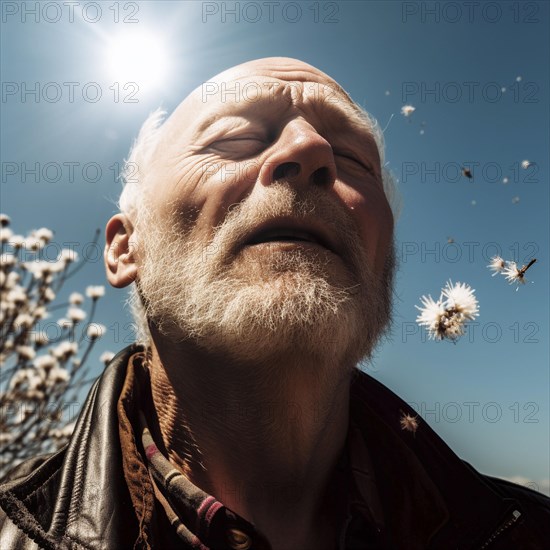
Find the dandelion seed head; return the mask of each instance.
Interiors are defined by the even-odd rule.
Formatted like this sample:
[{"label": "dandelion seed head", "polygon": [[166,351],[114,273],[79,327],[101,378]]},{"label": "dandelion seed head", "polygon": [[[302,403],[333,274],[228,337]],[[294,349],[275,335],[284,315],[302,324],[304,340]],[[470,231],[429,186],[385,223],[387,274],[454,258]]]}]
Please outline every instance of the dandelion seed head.
[{"label": "dandelion seed head", "polygon": [[478,302],[474,295],[474,290],[464,283],[453,283],[450,280],[442,290],[439,300],[435,301],[429,296],[421,296],[422,307],[414,306],[421,312],[417,319],[418,324],[427,328],[430,339],[440,340],[447,339],[455,341],[464,334],[464,325],[468,320],[472,320],[479,315]]},{"label": "dandelion seed head", "polygon": [[416,109],[414,106],[410,105],[405,105],[401,107],[401,115],[402,113],[405,117],[409,117]]},{"label": "dandelion seed head", "polygon": [[511,261],[503,271],[503,274],[509,283],[512,284],[516,283],[518,285],[522,284],[526,284],[527,280],[525,278],[525,272],[521,271],[517,266],[515,262]]},{"label": "dandelion seed head", "polygon": [[524,160],[521,162],[521,166],[524,170],[525,169],[529,168],[532,164],[529,160]]},{"label": "dandelion seed head", "polygon": [[443,318],[438,329],[438,335],[440,340],[446,338],[454,342],[456,342],[459,338],[465,334],[464,326],[465,324],[465,318],[458,313],[453,313],[447,312]]},{"label": "dandelion seed head", "polygon": [[8,215],[1,213],[0,216],[0,227],[5,227],[9,225],[11,221],[10,217]]},{"label": "dandelion seed head", "polygon": [[416,433],[418,426],[418,416],[413,416],[403,412],[400,421],[401,429],[414,433]]},{"label": "dandelion seed head", "polygon": [[439,322],[440,317],[444,314],[445,309],[441,300],[435,301],[430,295],[426,296],[422,295],[421,300],[423,307],[414,306],[422,312],[417,318],[420,325],[421,324],[429,327]]},{"label": "dandelion seed head", "polygon": [[442,291],[442,295],[446,298],[445,309],[449,310],[453,309],[464,316],[467,320],[472,320],[479,315],[478,302],[474,295],[474,290],[467,284],[458,282],[454,284],[449,280]]},{"label": "dandelion seed head", "polygon": [[499,256],[498,255],[491,258],[491,262],[487,267],[493,271],[495,272],[491,275],[493,276],[498,275],[496,274],[502,273],[506,266],[506,262]]}]

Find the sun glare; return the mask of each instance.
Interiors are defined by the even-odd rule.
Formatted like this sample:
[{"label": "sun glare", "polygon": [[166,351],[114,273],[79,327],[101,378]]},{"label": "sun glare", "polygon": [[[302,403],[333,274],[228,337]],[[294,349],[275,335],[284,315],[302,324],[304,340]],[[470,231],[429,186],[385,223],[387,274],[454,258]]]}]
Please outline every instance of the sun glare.
[{"label": "sun glare", "polygon": [[119,35],[110,40],[106,49],[106,62],[110,78],[120,83],[134,82],[145,91],[160,86],[164,81],[168,68],[168,62],[167,53],[160,37],[148,32],[139,31]]}]

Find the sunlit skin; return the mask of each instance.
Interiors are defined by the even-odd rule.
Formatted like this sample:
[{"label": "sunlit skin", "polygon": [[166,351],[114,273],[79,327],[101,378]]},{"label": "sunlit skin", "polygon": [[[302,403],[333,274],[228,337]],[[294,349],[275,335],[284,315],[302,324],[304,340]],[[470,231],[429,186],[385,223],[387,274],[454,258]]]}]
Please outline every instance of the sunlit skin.
[{"label": "sunlit skin", "polygon": [[[290,348],[257,364],[232,363],[190,343],[174,344],[152,327],[153,359],[151,370],[153,398],[159,421],[156,437],[162,438],[172,460],[198,486],[253,523],[266,536],[274,550],[333,549],[339,529],[332,510],[326,506],[332,472],[344,446],[348,423],[350,368],[349,364],[324,365],[315,377],[315,368],[303,368],[308,357],[295,358]],[[182,226],[193,226],[193,237],[208,246],[215,227],[221,223],[232,205],[267,192],[287,162],[299,165],[299,173],[286,173],[289,186],[317,185],[348,212],[375,273],[382,273],[392,239],[393,217],[382,187],[379,155],[367,125],[354,115],[349,98],[329,76],[304,62],[285,58],[269,58],[246,63],[221,73],[187,97],[165,123],[149,179],[147,202],[158,217],[167,216],[175,209],[180,213]],[[124,287],[139,278],[139,235],[125,216],[119,213],[106,224],[106,262],[108,279],[113,286]],[[304,253],[326,255],[336,278],[349,269],[336,239],[329,250],[317,245],[282,241],[268,245],[238,246],[229,257],[242,269],[277,246],[280,253],[293,254],[299,247]],[[205,414],[205,403],[215,403],[218,414]],[[240,86],[241,96],[228,92]],[[182,364],[202,367],[182,369]]]}]

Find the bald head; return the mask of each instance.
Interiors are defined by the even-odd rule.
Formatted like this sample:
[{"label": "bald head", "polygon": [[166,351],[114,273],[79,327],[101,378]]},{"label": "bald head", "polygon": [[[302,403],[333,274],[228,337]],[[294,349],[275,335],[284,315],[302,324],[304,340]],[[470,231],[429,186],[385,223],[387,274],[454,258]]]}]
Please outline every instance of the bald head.
[{"label": "bald head", "polygon": [[[247,62],[220,73],[191,92],[163,124],[163,114],[157,112],[144,124],[129,160],[135,181],[128,180],[120,200],[121,210],[136,229],[132,235],[139,256],[126,277],[112,278],[118,287],[137,279],[150,297],[150,315],[159,320],[171,319],[176,332],[192,325],[195,332],[207,321],[187,318],[199,290],[191,297],[184,289],[192,286],[188,279],[177,293],[184,298],[180,315],[171,315],[174,293],[166,290],[168,283],[159,273],[158,265],[175,280],[184,265],[172,269],[174,256],[186,256],[176,243],[184,235],[194,243],[193,253],[197,261],[194,280],[213,292],[218,277],[242,289],[241,301],[233,303],[232,317],[238,310],[243,327],[246,318],[257,320],[256,329],[279,326],[273,314],[281,321],[300,304],[311,313],[299,322],[304,331],[312,318],[313,305],[299,302],[298,296],[309,296],[313,302],[326,295],[323,313],[316,311],[327,322],[318,336],[332,332],[331,311],[342,307],[342,315],[359,330],[370,307],[374,315],[372,335],[366,347],[370,348],[389,318],[389,292],[367,295],[357,310],[348,304],[356,302],[356,296],[347,296],[347,289],[359,285],[385,289],[391,279],[393,219],[386,192],[381,141],[374,122],[331,77],[309,64],[290,58],[267,58]],[[260,322],[254,315],[262,296],[269,308]],[[210,322],[216,324],[228,311],[210,309]],[[203,294],[202,311],[209,309],[213,294]],[[297,271],[301,275],[283,284],[285,271]],[[340,341],[359,340],[358,333]],[[220,295],[231,291],[222,284]],[[264,284],[273,285],[271,297]],[[251,268],[261,263],[261,273]],[[171,252],[163,253],[171,241]],[[257,280],[248,279],[255,272]],[[262,227],[270,228],[265,236]]]},{"label": "bald head", "polygon": [[209,123],[216,119],[220,105],[232,103],[242,106],[242,110],[257,111],[266,103],[278,102],[282,104],[298,100],[304,93],[327,102],[344,106],[351,118],[361,113],[349,96],[337,82],[320,70],[300,60],[283,57],[272,57],[249,61],[223,71],[200,85],[184,99],[163,125],[159,138],[163,146],[177,138],[183,138],[188,135],[185,130],[193,128],[192,122],[197,116],[205,114],[205,124]]},{"label": "bald head", "polygon": [[395,216],[399,213],[399,199],[393,176],[383,168],[384,153],[383,136],[376,122],[369,114],[356,104],[337,82],[321,70],[300,60],[286,57],[271,57],[248,61],[225,70],[195,88],[179,105],[169,117],[165,118],[166,113],[160,109],[151,114],[144,124],[130,154],[123,175],[125,186],[120,198],[120,210],[133,218],[139,202],[144,196],[145,182],[151,180],[150,175],[158,160],[156,152],[171,146],[180,147],[182,142],[194,139],[193,132],[197,118],[202,117],[202,126],[208,126],[219,120],[219,108],[229,103],[239,107],[241,111],[260,112],[266,103],[285,105],[297,100],[306,92],[312,97],[330,107],[337,106],[342,110],[342,117],[364,130],[363,135],[370,134],[366,141],[375,143],[379,157],[380,175],[388,200]]}]

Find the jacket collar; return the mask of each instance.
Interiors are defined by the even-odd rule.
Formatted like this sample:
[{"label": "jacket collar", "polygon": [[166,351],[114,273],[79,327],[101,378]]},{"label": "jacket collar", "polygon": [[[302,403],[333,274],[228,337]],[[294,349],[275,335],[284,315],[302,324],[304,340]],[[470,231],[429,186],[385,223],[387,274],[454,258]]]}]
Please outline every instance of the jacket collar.
[{"label": "jacket collar", "polygon": [[[407,404],[375,379],[357,369],[351,392],[351,433],[361,434],[354,444],[368,447],[371,464],[366,468],[358,465],[359,489],[383,519],[378,526],[384,535],[386,548],[427,548],[444,539],[445,547],[472,548],[471,541],[480,541],[492,531],[486,529],[489,524],[494,530],[512,503],[492,491],[478,474],[461,461],[427,424],[421,421],[415,434],[401,430],[400,423],[401,413],[416,414]],[[122,459],[118,433],[117,403],[124,383],[129,357],[144,348],[134,345],[120,352],[91,389],[75,427],[74,433],[67,447],[54,455],[27,477],[3,485],[0,489],[0,503],[14,523],[32,538],[47,548],[79,544],[96,548],[133,546],[138,534],[138,527],[123,473]],[[373,483],[379,488],[374,502],[370,496]],[[54,506],[45,506],[45,502],[54,502]],[[129,528],[120,530],[122,524]]]},{"label": "jacket collar", "polygon": [[390,548],[401,548],[403,543],[392,538],[398,533],[401,540],[409,541],[403,547],[414,548],[442,547],[436,541],[445,540],[444,546],[450,548],[474,548],[496,528],[506,514],[516,503],[510,499],[504,499],[490,488],[476,471],[458,457],[436,433],[418,416],[418,429],[414,432],[403,430],[400,423],[403,413],[416,416],[416,412],[404,401],[375,379],[357,369],[351,392],[351,417],[357,424],[369,449],[377,485],[380,491],[388,543]]}]

